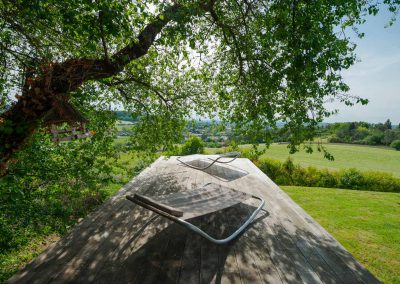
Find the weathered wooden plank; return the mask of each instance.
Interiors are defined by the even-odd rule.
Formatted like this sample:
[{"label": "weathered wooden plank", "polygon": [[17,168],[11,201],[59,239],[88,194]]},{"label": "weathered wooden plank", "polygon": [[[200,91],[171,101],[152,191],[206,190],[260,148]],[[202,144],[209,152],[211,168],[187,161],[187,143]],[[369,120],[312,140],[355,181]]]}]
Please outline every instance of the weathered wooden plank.
[{"label": "weathered wooden plank", "polygon": [[293,237],[292,235],[285,233],[276,231],[277,228],[281,228],[281,225],[276,217],[277,213],[273,210],[274,204],[270,199],[266,197],[264,193],[256,189],[261,187],[255,182],[254,177],[250,176],[242,180],[242,188],[245,183],[248,188],[252,188],[255,195],[262,195],[266,200],[266,207],[270,215],[265,220],[263,231],[262,242],[264,245],[268,244],[273,261],[277,266],[280,271],[280,276],[283,281],[291,283],[300,281],[306,283],[320,283],[320,279],[315,273],[305,257],[297,248],[294,244]]},{"label": "weathered wooden plank", "polygon": [[[360,264],[330,235],[258,169],[246,159],[239,159],[228,165],[215,164],[204,172],[185,167],[173,157],[169,159],[160,158],[93,213],[88,216],[66,236],[18,273],[10,279],[10,283],[86,282],[103,283],[244,283],[294,283],[298,282],[315,283],[378,283],[377,279]],[[135,192],[151,196],[157,196],[174,192],[184,192],[201,186],[208,182],[212,182],[266,198],[266,212],[239,238],[227,245],[217,246],[180,226],[145,209],[125,200],[125,194]],[[242,205],[237,205],[192,221],[211,234],[219,238],[225,237],[237,228],[249,212],[251,203],[246,202]],[[202,156],[196,156],[199,165],[206,165],[207,161],[201,160]]]},{"label": "weathered wooden plank", "polygon": [[[184,250],[182,257],[181,264],[180,273],[178,282],[183,284],[188,283],[200,283],[201,256],[201,246],[202,238],[198,235],[192,232],[188,232]],[[183,167],[188,168],[190,173],[190,177],[191,177],[186,185],[188,191],[195,189],[199,186],[203,185],[204,177],[200,171],[186,167],[181,165]],[[198,218],[187,220],[197,226],[201,226],[201,217],[196,217]]]},{"label": "weathered wooden plank", "polygon": [[[267,246],[266,248],[258,235],[266,229],[264,223],[267,216],[266,212],[261,212],[258,217],[250,226],[248,230],[244,232],[244,233],[237,242],[236,247],[241,253],[236,253],[237,259],[242,277],[245,281],[243,282],[249,282],[248,275],[253,275],[254,280],[252,282],[256,281],[257,277],[255,274],[257,273],[261,283],[282,283],[281,277],[271,258]],[[244,205],[238,206],[234,206],[240,208],[248,217],[256,207]],[[237,180],[228,183],[237,189],[241,188],[241,183]],[[259,201],[247,203],[247,204],[257,206]],[[224,168],[228,171],[228,166]],[[243,263],[247,263],[246,267]]]},{"label": "weathered wooden plank", "polygon": [[[221,264],[221,260],[224,256],[223,254],[224,252],[221,248],[221,246],[210,242],[208,240],[202,239],[201,252],[201,270],[200,275],[201,283],[216,283],[221,278],[222,270]],[[224,229],[223,225],[225,220],[223,219],[226,210],[222,210],[222,211],[209,214],[205,216],[202,220],[203,229],[210,235],[215,238],[219,239],[224,237]],[[220,173],[221,168],[212,166],[208,170],[207,174],[209,179],[213,182],[222,187],[221,181],[218,177]]]},{"label": "weathered wooden plank", "polygon": [[[190,283],[200,283],[200,267],[201,243],[202,239],[199,235],[189,232],[186,239],[184,250],[181,262],[180,272],[179,279],[178,283],[183,283],[181,284]],[[200,218],[196,218],[196,220],[190,220],[194,225],[199,226],[200,224]]]},{"label": "weathered wooden plank", "polygon": [[[171,230],[171,234],[169,234],[168,246],[166,251],[164,255],[160,261],[160,268],[156,271],[157,277],[153,283],[178,283],[180,278],[181,269],[183,260],[186,243],[186,240],[191,237],[191,234],[184,228],[176,224],[174,224],[167,228]],[[184,186],[178,191],[183,192],[187,192],[187,183],[191,181],[192,173],[186,168],[181,172],[177,171],[173,173],[177,176],[177,184]],[[173,165],[169,167],[176,167]]]},{"label": "weathered wooden plank", "polygon": [[[136,219],[133,229],[138,228],[148,220],[153,214],[137,206],[132,207],[130,203],[121,196],[121,200],[120,202],[125,204],[125,210],[113,211],[114,216],[110,219],[110,215],[105,223],[101,228],[100,233],[92,236],[87,241],[81,248],[77,254],[67,263],[63,263],[59,274],[55,272],[53,278],[60,282],[71,281],[80,277],[85,277],[89,280],[97,276],[94,272],[108,256],[108,254],[112,252],[113,247],[120,245],[121,237],[121,231],[132,219]],[[148,187],[158,187],[157,179],[151,177],[151,182],[146,183]],[[149,190],[142,186],[139,190]],[[133,210],[133,215],[131,214]]]},{"label": "weathered wooden plank", "polygon": [[121,265],[120,269],[117,270],[117,273],[113,273],[110,283],[128,283],[126,282],[145,284],[154,282],[160,268],[160,262],[168,247],[169,235],[171,228],[159,218],[162,223],[161,227],[156,227],[157,231],[153,231],[153,229],[147,228],[145,233],[147,237],[147,241],[141,246],[136,248],[136,250],[131,252]]},{"label": "weathered wooden plank", "polygon": [[283,230],[295,237],[296,244],[303,254],[307,256],[310,263],[314,267],[314,271],[327,283],[337,282],[339,280],[348,283],[356,283],[360,282],[375,283],[380,283],[377,279],[357,261],[327,232],[302,209],[290,199],[290,197],[281,190],[253,164],[247,161],[253,171],[260,181],[266,182],[272,190],[265,191],[265,195],[274,200],[272,207],[276,212],[275,216],[280,220]]},{"label": "weathered wooden plank", "polygon": [[[212,283],[217,270],[218,260],[218,255],[216,245],[208,241],[201,237],[200,242],[200,255],[198,255],[200,262],[200,269],[199,271],[200,283]],[[211,213],[200,217],[200,228],[209,234],[214,237],[218,236],[218,221],[216,218],[216,214]],[[209,182],[219,182],[208,172],[197,170],[199,184],[198,182],[197,186],[202,186]],[[199,166],[204,167],[208,165],[208,161],[199,160]]]},{"label": "weathered wooden plank", "polygon": [[[247,250],[248,246],[248,239],[242,234],[232,243],[232,252],[235,256],[238,271],[242,283],[262,283],[261,275],[252,252]],[[239,204],[229,208],[225,214],[227,217],[225,222],[229,225],[229,234],[236,230],[250,215],[252,211],[247,204]],[[228,165],[224,165],[219,168],[223,172],[222,176],[227,180],[226,184],[235,189],[240,190],[240,183],[235,177],[236,168],[234,169]]]},{"label": "weathered wooden plank", "polygon": [[[220,252],[220,256],[219,261],[222,269],[221,274],[221,283],[242,283],[241,271],[237,259],[237,252],[235,246],[237,239],[223,246],[219,246]],[[221,226],[225,233],[224,237],[226,237],[232,233],[237,227],[237,222],[234,221],[234,218],[237,214],[236,206],[228,208],[222,212],[221,217],[222,224]],[[220,180],[223,185],[227,185],[235,189],[239,190],[235,181],[234,183],[235,178],[232,176],[232,172],[231,167],[223,166],[218,166],[217,169],[218,174],[217,176],[221,178]]]}]

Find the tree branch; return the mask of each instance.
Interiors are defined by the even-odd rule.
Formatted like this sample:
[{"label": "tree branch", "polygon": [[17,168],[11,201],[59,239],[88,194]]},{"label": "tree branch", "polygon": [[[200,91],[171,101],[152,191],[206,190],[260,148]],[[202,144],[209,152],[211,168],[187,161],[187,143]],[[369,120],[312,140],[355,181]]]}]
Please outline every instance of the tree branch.
[{"label": "tree branch", "polygon": [[100,35],[103,47],[103,49],[105,54],[105,58],[109,63],[109,59],[107,46],[104,35],[103,18],[103,12],[101,11],[99,11],[99,23]]},{"label": "tree branch", "polygon": [[42,118],[53,106],[55,97],[60,95],[67,96],[71,92],[76,90],[85,82],[91,80],[96,80],[113,76],[122,71],[125,66],[130,62],[145,55],[153,43],[156,37],[167,23],[173,19],[177,13],[182,7],[178,3],[168,8],[145,27],[141,33],[126,46],[106,60],[102,59],[92,59],[84,58],[67,60],[61,63],[53,63],[40,66],[42,71],[40,75],[32,79],[27,87],[27,92],[18,97],[18,101],[7,111],[0,115],[0,176],[5,175],[13,153],[21,149],[27,139],[37,128]]},{"label": "tree branch", "polygon": [[155,93],[159,98],[166,106],[168,109],[168,100],[162,95],[160,91],[159,91],[155,88],[149,83],[143,81],[139,79],[134,77],[130,77],[130,80],[136,82],[136,83],[148,88],[149,89]]},{"label": "tree branch", "polygon": [[150,112],[146,105],[141,101],[128,95],[122,88],[118,88],[118,87],[116,88],[124,98],[127,101],[131,100],[137,103],[142,106],[142,107],[145,111],[146,112],[146,116],[149,117]]},{"label": "tree branch", "polygon": [[157,16],[155,20],[151,23],[147,25],[137,38],[137,42],[132,42],[112,56],[111,60],[120,67],[124,66],[131,61],[140,57],[146,54],[148,50],[153,43],[156,36],[160,33],[162,29],[182,7],[178,4],[174,4],[174,5],[167,8],[165,12],[161,15]]},{"label": "tree branch", "polygon": [[215,1],[209,1],[211,2],[207,5],[203,5],[205,11],[209,12],[212,18],[219,27],[221,28],[225,41],[229,44],[228,36],[226,35],[225,30],[229,31],[230,36],[233,40],[234,48],[239,64],[239,77],[238,79],[243,76],[244,64],[244,60],[240,52],[240,50],[239,43],[233,30],[229,25],[227,25],[220,21],[220,19],[216,12],[214,8],[214,5]]}]

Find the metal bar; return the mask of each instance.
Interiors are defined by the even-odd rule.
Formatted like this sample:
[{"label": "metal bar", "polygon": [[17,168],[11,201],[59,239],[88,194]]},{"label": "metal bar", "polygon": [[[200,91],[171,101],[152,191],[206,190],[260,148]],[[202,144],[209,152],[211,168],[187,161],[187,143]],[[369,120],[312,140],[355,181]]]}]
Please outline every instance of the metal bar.
[{"label": "metal bar", "polygon": [[[230,153],[226,153],[225,155],[220,155],[217,159],[207,158],[212,161],[212,163],[204,167],[197,167],[189,164],[181,160],[181,157],[177,157],[177,160],[183,164],[191,168],[193,168],[199,170],[204,170],[210,167],[215,163],[220,163],[225,164],[233,162],[236,159],[241,155],[241,152],[234,152]],[[219,161],[220,159],[229,157],[229,159],[232,155],[233,154],[235,155],[231,160],[227,161]]]},{"label": "metal bar", "polygon": [[218,157],[217,159],[213,160],[213,162],[205,167],[201,168],[202,167],[197,167],[189,164],[181,160],[180,157],[177,157],[177,160],[187,166],[191,168],[193,168],[199,170],[204,170],[210,167],[220,159],[223,157]]},{"label": "metal bar", "polygon": [[126,198],[131,201],[139,205],[156,213],[182,225],[210,241],[217,244],[224,244],[234,239],[244,230],[248,227],[255,218],[259,212],[264,207],[265,201],[260,197],[254,196],[250,197],[257,199],[261,201],[260,205],[257,208],[245,222],[232,234],[226,238],[222,239],[216,239],[212,237],[208,234],[196,226],[184,220],[171,215],[148,204],[142,202],[134,198],[127,196]]},{"label": "metal bar", "polygon": [[[227,161],[217,161],[215,162],[225,164],[230,163],[237,159],[241,154],[241,152],[234,152],[230,153],[227,153],[228,155],[222,155],[219,157],[226,158],[231,158],[232,156],[232,159]],[[232,153],[235,153],[235,156],[233,156]],[[209,158],[207,158],[211,160],[213,159]],[[230,155],[228,154],[232,154]]]},{"label": "metal bar", "polygon": [[210,241],[216,244],[224,244],[229,242],[236,238],[242,231],[246,229],[255,218],[259,212],[263,207],[265,203],[265,202],[262,198],[254,196],[252,196],[253,198],[258,199],[262,202],[260,204],[257,208],[245,222],[232,234],[226,238],[222,239],[216,239],[212,237],[208,234],[196,226],[184,220],[178,218],[176,221],[177,222]]}]

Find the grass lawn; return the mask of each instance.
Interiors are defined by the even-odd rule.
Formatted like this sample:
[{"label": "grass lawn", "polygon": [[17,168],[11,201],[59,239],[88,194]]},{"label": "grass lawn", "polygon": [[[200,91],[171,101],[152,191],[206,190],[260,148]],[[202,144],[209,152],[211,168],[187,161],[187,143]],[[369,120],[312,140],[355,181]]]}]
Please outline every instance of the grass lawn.
[{"label": "grass lawn", "polygon": [[[303,166],[312,166],[318,168],[327,168],[333,170],[344,168],[356,168],[361,171],[378,171],[392,173],[395,177],[400,177],[400,152],[390,148],[377,147],[343,144],[325,144],[328,151],[333,155],[335,159],[334,161],[330,161],[324,158],[322,154],[316,151],[311,154],[301,151],[290,156],[288,152],[287,145],[283,144],[272,144],[270,147],[262,157],[267,157],[281,161],[285,161],[289,156],[293,159],[295,163],[299,163]],[[223,149],[210,148],[206,148],[207,153],[214,153],[219,150],[220,151]],[[241,145],[240,148],[248,149],[252,146],[246,145]]]},{"label": "grass lawn", "polygon": [[282,189],[288,193],[290,197],[304,209],[320,224],[330,233],[352,254],[366,267],[376,276],[385,283],[400,283],[400,193],[388,193],[320,188],[313,188],[289,186],[282,186]]}]

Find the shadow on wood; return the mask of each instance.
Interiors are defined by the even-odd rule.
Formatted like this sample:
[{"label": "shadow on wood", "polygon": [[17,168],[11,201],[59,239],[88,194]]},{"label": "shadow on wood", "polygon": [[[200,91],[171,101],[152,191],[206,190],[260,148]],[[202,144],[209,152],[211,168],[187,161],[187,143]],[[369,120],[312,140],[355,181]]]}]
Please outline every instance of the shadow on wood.
[{"label": "shadow on wood", "polygon": [[[246,159],[236,159],[234,166],[249,173],[235,178],[235,172],[226,166],[212,167],[210,174],[182,166],[173,157],[167,160],[159,159],[74,228],[71,232],[48,249],[10,279],[8,283],[197,283],[380,283],[377,279],[366,269],[330,235],[271,181]],[[226,245],[216,245],[174,223],[132,203],[125,199],[125,195],[137,192],[146,195],[158,195],[181,191],[188,191],[209,182],[216,182],[248,193],[262,196],[266,200],[265,212],[238,238]],[[229,235],[254,209],[250,201],[192,220],[207,232],[218,237]],[[225,177],[227,181],[223,181],[220,177]]]},{"label": "shadow on wood", "polygon": [[[222,181],[230,182],[243,177],[250,173],[238,167],[237,167],[232,164],[228,164],[220,165],[216,163],[210,167],[200,171],[202,171]],[[203,159],[194,159],[196,160],[187,161],[186,163],[195,167],[203,168],[211,164],[212,162],[211,160]],[[183,164],[182,167],[186,167]]]}]

